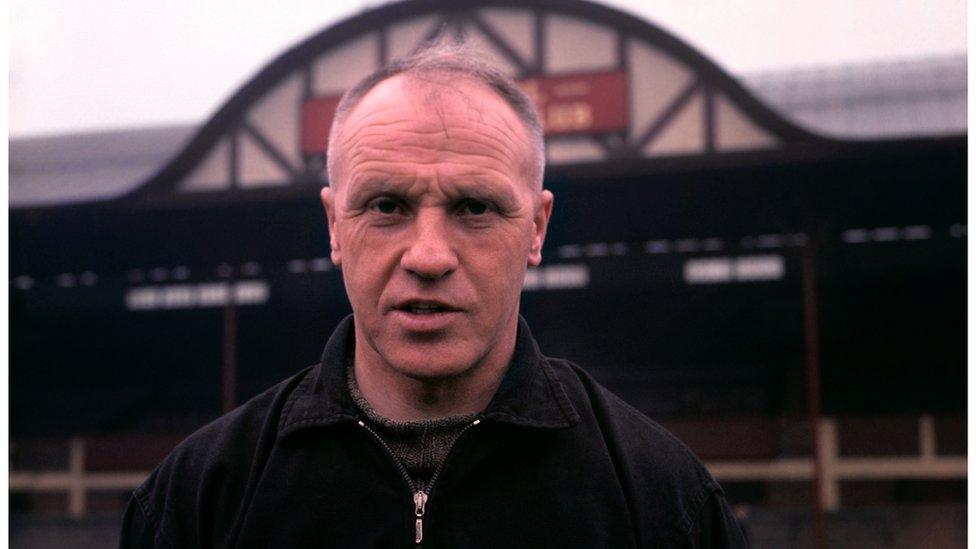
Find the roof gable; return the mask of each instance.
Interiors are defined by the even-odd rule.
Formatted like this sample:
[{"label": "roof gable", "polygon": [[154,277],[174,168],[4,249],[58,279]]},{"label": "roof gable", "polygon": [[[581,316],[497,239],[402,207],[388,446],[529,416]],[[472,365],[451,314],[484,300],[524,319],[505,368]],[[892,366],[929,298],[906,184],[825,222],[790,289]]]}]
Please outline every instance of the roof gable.
[{"label": "roof gable", "polygon": [[324,185],[325,145],[332,110],[342,92],[368,73],[444,31],[466,38],[523,84],[536,98],[546,128],[549,165],[607,162],[616,159],[720,154],[733,151],[772,149],[792,144],[825,141],[774,114],[716,65],[676,37],[647,22],[613,9],[582,0],[465,0],[412,0],[373,9],[323,30],[274,59],[225,104],[174,159],[132,195],[154,197],[273,188],[291,189]]}]

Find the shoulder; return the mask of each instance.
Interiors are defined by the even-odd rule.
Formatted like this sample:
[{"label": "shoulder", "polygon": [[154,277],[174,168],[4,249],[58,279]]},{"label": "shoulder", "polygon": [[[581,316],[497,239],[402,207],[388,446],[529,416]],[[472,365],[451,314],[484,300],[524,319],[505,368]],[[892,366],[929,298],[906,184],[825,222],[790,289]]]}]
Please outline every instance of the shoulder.
[{"label": "shoulder", "polygon": [[594,435],[603,439],[595,442],[604,445],[612,460],[623,490],[638,521],[637,529],[652,527],[659,530],[666,525],[673,532],[672,538],[683,543],[690,537],[713,506],[726,507],[722,489],[690,449],[660,425],[627,403],[595,380],[579,366],[566,360],[549,358],[547,361],[579,415],[583,425],[589,424]]},{"label": "shoulder", "polygon": [[619,450],[634,457],[666,464],[682,471],[704,484],[715,483],[707,471],[690,449],[659,424],[652,420],[603,386],[579,366],[567,360],[548,358],[547,362],[552,368],[574,407],[584,419],[588,416],[600,426]]},{"label": "shoulder", "polygon": [[148,528],[154,531],[158,545],[180,545],[179,540],[197,540],[201,543],[212,534],[216,536],[220,523],[233,522],[227,512],[238,507],[246,495],[248,483],[274,443],[283,406],[288,396],[301,381],[309,376],[310,367],[256,396],[234,410],[199,429],[180,443],[133,493],[129,513],[137,513]]}]

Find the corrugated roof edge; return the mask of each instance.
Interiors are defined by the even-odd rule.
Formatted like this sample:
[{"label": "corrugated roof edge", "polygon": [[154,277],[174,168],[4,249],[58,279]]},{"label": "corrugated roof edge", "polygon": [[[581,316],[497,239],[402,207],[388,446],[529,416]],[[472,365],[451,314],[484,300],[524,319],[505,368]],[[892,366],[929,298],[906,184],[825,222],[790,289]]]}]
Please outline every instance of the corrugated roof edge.
[{"label": "corrugated roof edge", "polygon": [[135,188],[178,152],[197,130],[197,126],[176,126],[137,128],[15,138],[9,139],[9,204],[11,208],[46,206],[115,198]]}]

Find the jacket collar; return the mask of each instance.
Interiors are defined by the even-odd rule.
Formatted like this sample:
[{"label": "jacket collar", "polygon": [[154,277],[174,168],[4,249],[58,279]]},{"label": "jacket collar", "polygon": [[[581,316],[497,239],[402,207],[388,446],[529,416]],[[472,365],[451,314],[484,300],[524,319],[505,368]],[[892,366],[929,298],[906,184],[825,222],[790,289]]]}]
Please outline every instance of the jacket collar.
[{"label": "jacket collar", "polygon": [[[520,317],[516,343],[512,361],[497,391],[482,415],[485,421],[540,428],[559,428],[572,426],[579,422],[579,415],[573,407],[550,365],[540,351],[524,319]],[[279,422],[279,438],[305,428],[321,427],[358,419],[360,414],[348,392],[345,378],[347,362],[354,344],[353,318],[352,314],[341,321],[326,344],[321,361],[306,374],[284,402]]]}]

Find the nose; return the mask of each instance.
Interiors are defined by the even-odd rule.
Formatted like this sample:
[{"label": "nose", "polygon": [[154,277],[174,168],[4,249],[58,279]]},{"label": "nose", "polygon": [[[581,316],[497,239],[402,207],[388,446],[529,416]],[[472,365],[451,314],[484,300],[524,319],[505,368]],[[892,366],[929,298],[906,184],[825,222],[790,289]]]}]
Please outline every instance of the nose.
[{"label": "nose", "polygon": [[433,208],[423,208],[418,212],[414,222],[414,229],[400,263],[405,270],[423,279],[434,280],[447,276],[458,267],[458,258],[451,242],[446,214]]}]

